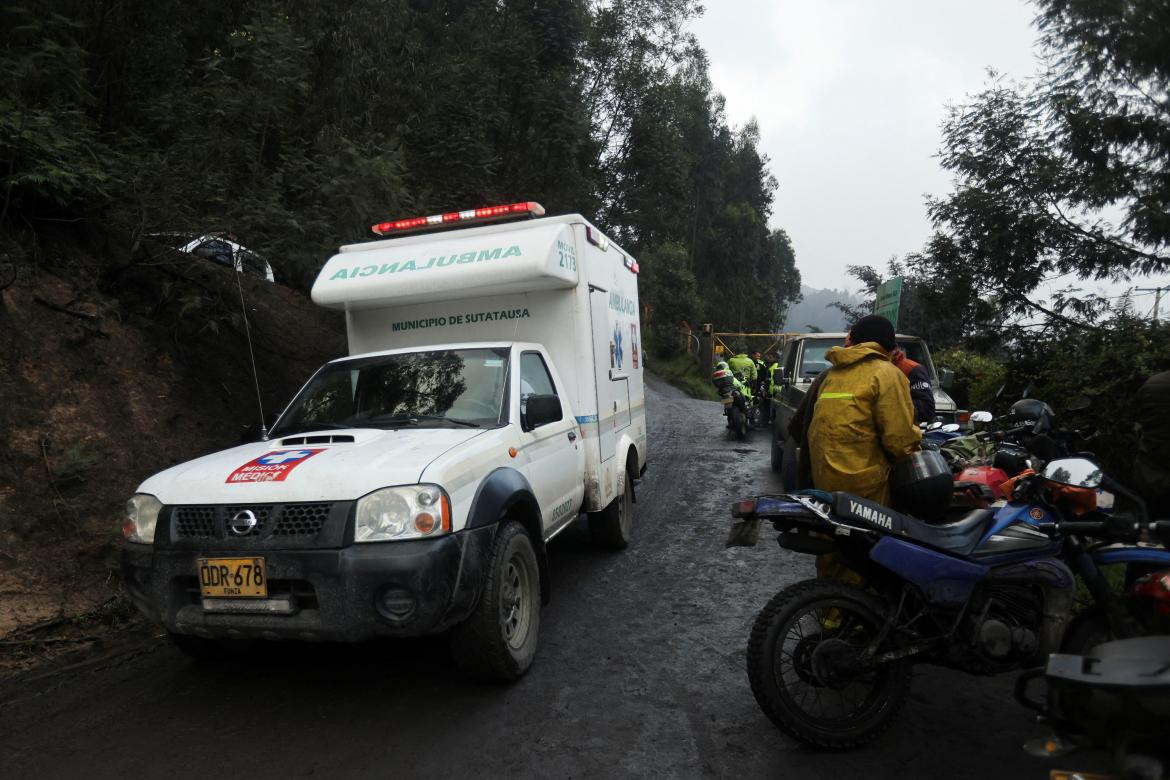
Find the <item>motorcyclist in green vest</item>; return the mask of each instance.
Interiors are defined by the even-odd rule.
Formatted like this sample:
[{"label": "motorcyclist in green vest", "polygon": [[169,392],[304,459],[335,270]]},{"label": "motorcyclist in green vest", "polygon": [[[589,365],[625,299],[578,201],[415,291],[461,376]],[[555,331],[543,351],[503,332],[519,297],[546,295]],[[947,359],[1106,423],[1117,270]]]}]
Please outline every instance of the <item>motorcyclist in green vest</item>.
[{"label": "motorcyclist in green vest", "polygon": [[766,417],[766,422],[771,422],[773,415],[773,405],[778,397],[779,390],[779,386],[776,381],[776,375],[779,368],[779,358],[777,354],[773,352],[768,354],[765,361],[766,365],[766,377],[764,389],[765,395],[765,400],[763,413]]},{"label": "motorcyclist in green vest", "polygon": [[745,353],[741,352],[728,359],[727,363],[732,371],[741,377],[746,384],[753,385],[757,378],[757,367],[755,361]]}]

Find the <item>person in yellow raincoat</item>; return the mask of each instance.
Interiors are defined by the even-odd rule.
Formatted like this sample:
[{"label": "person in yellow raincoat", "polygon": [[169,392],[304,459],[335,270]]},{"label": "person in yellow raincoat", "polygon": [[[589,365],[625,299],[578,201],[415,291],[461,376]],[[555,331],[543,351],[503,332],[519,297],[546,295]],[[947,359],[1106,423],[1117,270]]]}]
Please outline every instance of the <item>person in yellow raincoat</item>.
[{"label": "person in yellow raincoat", "polygon": [[[807,449],[813,486],[824,491],[843,491],[888,505],[890,501],[889,474],[895,461],[918,450],[923,436],[917,426],[907,376],[890,362],[890,354],[896,346],[893,325],[883,317],[871,315],[861,319],[851,329],[843,347],[834,347],[825,354],[831,366],[820,383],[816,397],[805,399],[813,404],[807,434]],[[858,579],[830,554],[817,558],[819,576]]]}]

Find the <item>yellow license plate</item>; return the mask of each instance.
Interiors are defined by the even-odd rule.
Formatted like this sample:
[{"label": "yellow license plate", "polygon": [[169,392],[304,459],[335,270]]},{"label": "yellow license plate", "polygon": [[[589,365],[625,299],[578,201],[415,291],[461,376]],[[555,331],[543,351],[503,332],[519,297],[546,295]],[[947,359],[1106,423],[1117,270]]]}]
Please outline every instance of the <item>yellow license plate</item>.
[{"label": "yellow license plate", "polygon": [[264,559],[260,557],[252,558],[198,558],[197,565],[202,597],[207,598],[267,598],[267,582]]},{"label": "yellow license plate", "polygon": [[722,404],[725,406],[729,406],[733,403],[733,399],[729,397],[726,397],[722,398]]},{"label": "yellow license plate", "polygon": [[1065,770],[1050,770],[1050,780],[1120,780],[1115,776],[1090,773],[1063,771]]}]

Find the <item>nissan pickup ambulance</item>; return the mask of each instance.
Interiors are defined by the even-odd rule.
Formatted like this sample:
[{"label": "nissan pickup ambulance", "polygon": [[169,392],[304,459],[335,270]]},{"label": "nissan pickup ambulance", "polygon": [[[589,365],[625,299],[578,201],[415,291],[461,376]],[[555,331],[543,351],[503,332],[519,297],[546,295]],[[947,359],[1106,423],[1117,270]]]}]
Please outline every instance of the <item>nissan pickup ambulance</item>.
[{"label": "nissan pickup ambulance", "polygon": [[647,468],[647,443],[636,261],[580,215],[543,217],[541,205],[531,202],[375,224],[384,239],[344,247],[323,266],[311,294],[317,304],[345,311],[350,355],[319,368],[280,416],[265,439],[183,463],[146,479],[128,503],[123,558],[124,583],[139,610],[166,628],[178,648],[198,658],[225,655],[254,639],[359,640],[375,636],[408,637],[450,630],[457,666],[473,676],[506,681],[519,678],[535,658],[541,607],[550,598],[550,575],[546,544],[585,512],[593,539],[606,548],[623,549],[632,539],[634,482]]}]

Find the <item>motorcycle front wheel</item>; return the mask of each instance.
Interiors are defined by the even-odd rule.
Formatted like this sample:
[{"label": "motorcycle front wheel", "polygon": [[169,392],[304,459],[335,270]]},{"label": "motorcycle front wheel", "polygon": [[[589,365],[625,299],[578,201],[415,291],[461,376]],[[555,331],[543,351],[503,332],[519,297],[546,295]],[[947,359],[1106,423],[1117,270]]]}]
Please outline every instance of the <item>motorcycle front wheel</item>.
[{"label": "motorcycle front wheel", "polygon": [[774,596],[757,618],[751,633],[747,656],[747,670],[753,694],[764,713],[782,731],[809,746],[827,750],[842,750],[861,746],[877,738],[891,725],[907,699],[913,666],[909,658],[863,670],[858,657],[879,632],[885,621],[885,609],[876,597],[857,587],[831,580],[817,579],[794,584]]}]

